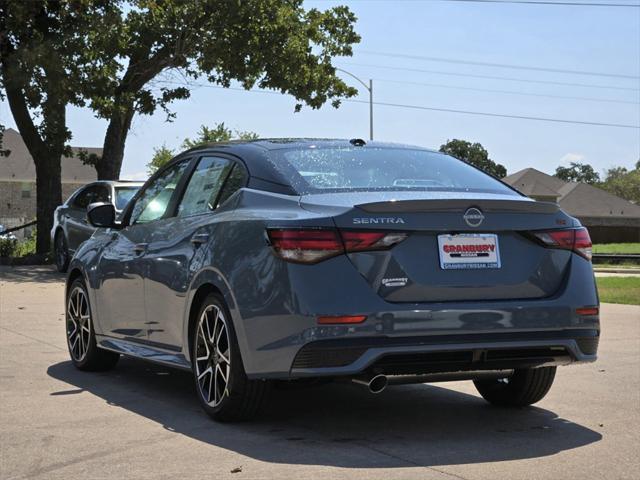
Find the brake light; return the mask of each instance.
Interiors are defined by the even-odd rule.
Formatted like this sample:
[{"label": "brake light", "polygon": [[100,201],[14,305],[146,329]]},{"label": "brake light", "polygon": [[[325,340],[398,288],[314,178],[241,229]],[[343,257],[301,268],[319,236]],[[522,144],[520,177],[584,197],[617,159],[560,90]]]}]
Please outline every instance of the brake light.
[{"label": "brake light", "polygon": [[342,242],[336,230],[304,229],[276,229],[267,231],[271,243],[276,253],[282,258],[289,261],[304,263],[316,263],[327,258],[343,253],[344,249]]},{"label": "brake light", "polygon": [[289,261],[303,263],[315,263],[340,254],[363,251],[382,250],[390,248],[407,237],[407,233],[387,232],[355,231],[340,231],[332,229],[268,229],[267,233],[271,244],[277,254],[282,258]]},{"label": "brake light", "polygon": [[590,261],[592,257],[592,243],[587,229],[583,227],[575,229],[569,229],[542,231],[531,232],[533,235],[547,247],[554,248],[564,249],[573,251]]},{"label": "brake light", "polygon": [[406,233],[371,232],[361,231],[341,231],[340,233],[347,253],[359,251],[384,250],[402,241],[407,237]]}]

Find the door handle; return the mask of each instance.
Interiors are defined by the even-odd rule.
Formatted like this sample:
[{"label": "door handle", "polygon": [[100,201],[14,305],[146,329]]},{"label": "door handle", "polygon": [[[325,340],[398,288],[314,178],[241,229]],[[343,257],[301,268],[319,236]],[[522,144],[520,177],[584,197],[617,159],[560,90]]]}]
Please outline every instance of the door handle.
[{"label": "door handle", "polygon": [[205,233],[199,233],[194,235],[191,239],[191,243],[197,247],[198,246],[207,242],[209,238],[209,234]]},{"label": "door handle", "polygon": [[148,246],[148,244],[146,243],[139,243],[134,246],[134,252],[137,254],[141,254],[145,252]]}]

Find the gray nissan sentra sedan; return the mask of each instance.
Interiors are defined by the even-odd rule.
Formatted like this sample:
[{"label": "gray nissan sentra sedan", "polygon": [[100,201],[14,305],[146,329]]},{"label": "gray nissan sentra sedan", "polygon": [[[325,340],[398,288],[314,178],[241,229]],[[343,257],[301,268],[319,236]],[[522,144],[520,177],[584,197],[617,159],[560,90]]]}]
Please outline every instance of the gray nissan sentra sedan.
[{"label": "gray nissan sentra sedan", "polygon": [[595,361],[599,337],[599,302],[591,266],[591,243],[587,230],[553,203],[535,202],[474,167],[446,155],[416,147],[351,140],[274,139],[212,145],[185,151],[147,181],[127,205],[118,223],[111,203],[94,203],[87,208],[90,222],[99,229],[81,245],[70,263],[66,293],[66,330],[71,360],[81,370],[104,370],[114,367],[122,354],[192,371],[198,397],[205,411],[217,420],[237,420],[255,415],[273,383],[318,378],[352,381],[377,394],[389,384],[471,379],[488,402],[504,406],[525,406],[541,400],[552,385],[557,365]]}]

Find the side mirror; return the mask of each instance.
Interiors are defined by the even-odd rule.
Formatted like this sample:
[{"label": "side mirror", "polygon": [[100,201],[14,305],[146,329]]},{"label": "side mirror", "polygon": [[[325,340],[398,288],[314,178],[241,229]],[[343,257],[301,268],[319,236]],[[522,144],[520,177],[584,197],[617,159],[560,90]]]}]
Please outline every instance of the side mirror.
[{"label": "side mirror", "polygon": [[87,206],[87,217],[90,224],[95,227],[102,228],[111,228],[117,226],[115,221],[116,215],[115,208],[112,203],[104,202],[96,202]]}]

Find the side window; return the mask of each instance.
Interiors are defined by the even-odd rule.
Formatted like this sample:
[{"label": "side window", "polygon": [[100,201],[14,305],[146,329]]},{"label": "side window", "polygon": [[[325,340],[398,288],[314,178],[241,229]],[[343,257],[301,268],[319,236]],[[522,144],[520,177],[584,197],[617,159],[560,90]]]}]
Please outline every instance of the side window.
[{"label": "side window", "polygon": [[229,171],[233,166],[233,162],[223,158],[217,157],[203,157],[199,161],[190,179],[178,208],[178,216],[183,217],[200,214],[216,209],[216,200],[225,179]]},{"label": "side window", "polygon": [[99,202],[106,202],[110,201],[109,189],[104,185],[92,185],[87,187],[76,196],[73,202],[73,206],[77,208],[84,209],[92,203]]},{"label": "side window", "polygon": [[111,201],[111,197],[109,188],[104,185],[97,185],[93,187],[93,195],[89,203],[100,202],[107,202]]},{"label": "side window", "polygon": [[90,187],[87,187],[76,195],[73,201],[73,207],[78,208],[86,208],[89,203],[88,200],[88,196],[90,192]]},{"label": "side window", "polygon": [[129,223],[131,225],[138,223],[145,223],[159,219],[164,215],[169,205],[170,200],[181,178],[189,163],[189,160],[184,160],[176,164],[166,170],[150,184],[146,188],[137,199],[132,212]]},{"label": "side window", "polygon": [[221,193],[218,202],[218,206],[222,204],[235,192],[246,185],[247,179],[247,174],[245,168],[236,162],[232,168],[231,172],[228,176]]}]

